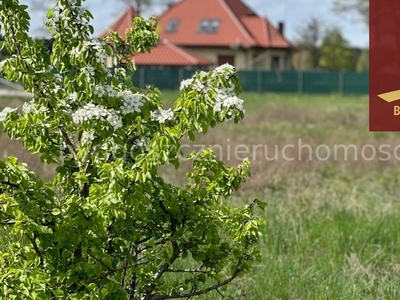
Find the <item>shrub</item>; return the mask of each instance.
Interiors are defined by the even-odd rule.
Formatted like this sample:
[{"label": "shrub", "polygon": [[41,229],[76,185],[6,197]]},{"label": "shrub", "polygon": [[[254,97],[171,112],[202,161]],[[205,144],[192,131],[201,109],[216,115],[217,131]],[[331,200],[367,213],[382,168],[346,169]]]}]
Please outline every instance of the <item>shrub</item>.
[{"label": "shrub", "polygon": [[[0,114],[5,132],[13,139],[22,139],[24,146],[33,153],[39,153],[43,163],[56,164],[56,177],[50,182],[42,182],[24,164],[11,157],[0,163],[0,223],[7,236],[0,248],[0,294],[3,299],[164,299],[188,298],[217,290],[248,269],[259,253],[257,249],[260,220],[253,211],[258,200],[241,208],[233,208],[227,204],[227,199],[249,175],[249,161],[245,161],[236,168],[225,166],[209,148],[186,156],[193,162],[193,170],[187,174],[188,183],[183,189],[168,183],[157,173],[160,166],[170,163],[178,168],[181,155],[180,142],[185,135],[195,139],[195,132],[206,133],[209,128],[229,119],[239,122],[244,114],[242,100],[237,97],[240,89],[235,69],[227,64],[209,72],[199,72],[191,79],[182,82],[180,97],[171,109],[164,110],[158,89],[149,87],[142,91],[134,86],[131,79],[135,68],[130,59],[134,53],[148,51],[158,43],[155,19],[135,19],[124,40],[114,32],[104,40],[91,39],[90,12],[82,8],[80,0],[61,0],[47,14],[47,24],[54,40],[52,50],[28,36],[29,18],[27,7],[16,0],[2,0],[0,4],[0,31],[5,32],[3,47],[14,54],[1,65],[6,79],[14,81],[22,80],[25,90],[33,94],[32,100],[24,105],[22,112],[7,107]],[[117,64],[113,72],[104,67],[106,57],[113,57]]]}]

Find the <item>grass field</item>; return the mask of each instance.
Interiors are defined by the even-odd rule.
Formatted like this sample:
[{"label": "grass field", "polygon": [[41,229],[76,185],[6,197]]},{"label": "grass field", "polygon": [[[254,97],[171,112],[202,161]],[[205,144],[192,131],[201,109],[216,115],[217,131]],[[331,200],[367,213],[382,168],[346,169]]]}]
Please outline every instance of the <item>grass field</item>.
[{"label": "grass field", "polygon": [[[400,156],[400,147],[397,155],[394,150],[400,143],[400,136],[396,133],[368,133],[368,101],[367,96],[244,94],[247,112],[244,120],[238,125],[228,122],[209,131],[207,135],[199,134],[196,145],[219,145],[216,152],[230,165],[235,165],[247,155],[252,162],[252,176],[240,192],[230,200],[236,203],[249,202],[256,196],[269,204],[262,216],[266,218],[261,245],[263,258],[250,273],[240,278],[225,291],[226,299],[387,299],[400,299]],[[28,157],[15,144],[11,144],[3,135],[0,139],[1,153]],[[171,182],[181,183],[182,172],[189,167],[183,163],[182,171],[176,172],[169,168],[163,170]],[[177,97],[176,93],[163,93],[166,103]],[[279,155],[275,161],[265,158],[265,148],[271,158],[276,151]],[[44,170],[34,159],[29,163],[40,172]],[[335,150],[336,145],[352,146],[346,156],[342,147]],[[215,293],[201,299],[216,299],[221,296]],[[378,150],[383,145],[392,158]],[[240,146],[241,152],[235,156],[235,150]]]}]

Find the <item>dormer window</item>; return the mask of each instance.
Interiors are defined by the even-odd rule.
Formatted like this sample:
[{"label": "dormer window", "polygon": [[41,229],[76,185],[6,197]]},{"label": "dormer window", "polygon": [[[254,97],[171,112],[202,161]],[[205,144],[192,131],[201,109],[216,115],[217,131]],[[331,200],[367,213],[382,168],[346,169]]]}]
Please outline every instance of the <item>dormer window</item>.
[{"label": "dormer window", "polygon": [[171,19],[170,19],[167,26],[166,31],[166,32],[171,33],[172,33],[176,32],[179,22],[179,20],[175,18]]},{"label": "dormer window", "polygon": [[201,33],[215,33],[218,31],[220,24],[220,20],[214,19],[204,19],[200,21],[198,32]]}]

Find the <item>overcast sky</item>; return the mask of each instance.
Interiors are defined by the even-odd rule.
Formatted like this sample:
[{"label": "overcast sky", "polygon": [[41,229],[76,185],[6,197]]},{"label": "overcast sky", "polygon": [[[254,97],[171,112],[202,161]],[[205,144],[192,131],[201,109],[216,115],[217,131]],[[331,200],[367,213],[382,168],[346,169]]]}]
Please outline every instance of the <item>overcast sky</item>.
[{"label": "overcast sky", "polygon": [[[324,21],[327,26],[340,26],[344,35],[349,41],[352,46],[364,47],[368,47],[368,30],[361,20],[355,13],[343,16],[337,16],[332,11],[332,4],[333,0],[245,0],[243,1],[259,14],[266,17],[275,25],[280,21],[285,22],[285,33],[288,38],[293,41],[296,37],[298,28],[312,17],[317,17]],[[94,16],[93,24],[95,29],[95,34],[99,34],[119,15],[124,8],[123,4],[116,0],[87,0],[86,2]],[[32,27],[36,28],[40,27],[44,17],[35,13],[32,17]],[[155,8],[153,13],[157,14],[161,12],[161,8]],[[21,0],[22,3],[30,4],[32,0]],[[38,30],[32,31],[37,34]],[[48,1],[53,2],[56,0]]]}]

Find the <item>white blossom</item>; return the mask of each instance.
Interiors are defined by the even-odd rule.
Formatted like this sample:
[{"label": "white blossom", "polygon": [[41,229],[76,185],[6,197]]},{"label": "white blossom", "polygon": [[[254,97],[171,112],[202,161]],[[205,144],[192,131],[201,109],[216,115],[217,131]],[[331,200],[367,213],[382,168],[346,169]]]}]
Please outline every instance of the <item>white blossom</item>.
[{"label": "white blossom", "polygon": [[234,73],[236,71],[235,67],[227,63],[226,63],[222,65],[221,65],[216,68],[215,68],[214,72],[217,73],[221,74],[228,73]]},{"label": "white blossom", "polygon": [[67,21],[71,20],[71,17],[66,14],[70,11],[64,9],[66,8],[60,4],[59,8],[62,10],[63,10],[59,15],[60,21],[61,19]]},{"label": "white blossom", "polygon": [[84,50],[89,49],[89,48],[95,50],[96,61],[99,62],[99,63],[104,61],[108,56],[104,47],[105,44],[100,41],[97,39],[91,39],[93,40],[85,41],[83,45],[84,49]]},{"label": "white blossom", "polygon": [[82,54],[83,50],[82,52],[83,49],[79,49],[79,47],[74,47],[71,51],[71,55],[75,56],[76,57],[77,57]]},{"label": "white blossom", "polygon": [[103,64],[102,63],[102,67],[105,72],[107,77],[109,78],[113,76],[112,73],[109,68],[108,68]]},{"label": "white blossom", "polygon": [[101,85],[96,85],[94,89],[94,94],[100,97],[102,97],[107,94],[105,87]]},{"label": "white blossom", "polygon": [[[216,96],[215,109],[218,112],[222,111],[225,108],[236,109],[243,112],[244,114],[245,110],[242,103],[244,102],[242,99],[238,98],[235,92],[235,85],[231,83],[229,87],[218,88],[216,91],[217,92]],[[229,115],[229,116],[233,113],[227,115]]]},{"label": "white blossom", "polygon": [[118,97],[119,93],[119,92],[115,90],[112,86],[108,85],[103,85],[105,86],[100,85],[96,85],[94,88],[94,94],[100,97],[106,96],[113,97]]},{"label": "white blossom", "polygon": [[155,111],[151,112],[151,116],[152,118],[160,123],[164,123],[169,120],[173,120],[173,112],[171,109],[165,110],[160,108]]},{"label": "white blossom", "polygon": [[6,119],[8,114],[13,112],[17,110],[17,108],[13,108],[7,107],[3,109],[0,113],[0,122],[4,122]]},{"label": "white blossom", "polygon": [[215,105],[215,110],[218,112],[222,111],[225,108],[233,108],[243,112],[245,112],[245,110],[243,106],[244,101],[236,96],[230,96],[219,95],[217,98]]},{"label": "white blossom", "polygon": [[122,127],[123,125],[123,123],[121,118],[118,114],[113,111],[111,112],[110,112],[107,118],[108,123],[112,126],[113,126],[115,130],[116,130]]},{"label": "white blossom", "polygon": [[188,79],[184,80],[181,82],[180,89],[181,91],[185,89],[190,86],[193,82],[194,81],[193,78]]},{"label": "white blossom", "polygon": [[199,73],[200,77],[203,77],[208,75],[208,73],[204,71],[200,71]]},{"label": "white blossom", "polygon": [[67,14],[71,15],[69,9],[61,3],[59,3],[58,7],[62,10],[63,10],[59,15],[59,19],[62,20],[67,21],[71,20],[77,25],[84,26],[88,24],[88,20],[83,18],[83,14],[87,11],[85,9],[80,6],[77,6],[77,4],[76,0],[70,0],[69,2],[71,9],[71,10],[75,11],[74,17],[72,18]]},{"label": "white blossom", "polygon": [[73,121],[77,124],[81,123],[88,120],[95,119],[101,119],[107,116],[108,115],[108,111],[107,110],[104,106],[100,105],[95,105],[92,103],[88,103],[83,107],[75,111],[72,115]]},{"label": "white blossom", "polygon": [[123,103],[121,107],[121,111],[123,114],[127,114],[135,112],[140,112],[141,108],[144,104],[145,100],[144,96],[138,93],[133,93],[130,91],[119,92],[119,97],[121,97],[123,101]]},{"label": "white blossom", "polygon": [[94,132],[92,131],[84,131],[82,134],[81,139],[81,143],[84,144],[90,143],[94,138]]},{"label": "white blossom", "polygon": [[48,110],[49,109],[43,106],[38,109],[36,107],[33,101],[28,101],[30,102],[24,102],[22,109],[23,113],[25,114],[32,113],[36,114],[38,113],[47,112]]},{"label": "white blossom", "polygon": [[106,85],[104,86],[106,91],[110,97],[118,97],[119,94],[118,91],[116,91],[113,87],[109,85]]},{"label": "white blossom", "polygon": [[203,90],[205,86],[204,85],[203,83],[197,80],[195,80],[193,86],[194,89],[198,91],[199,91]]},{"label": "white blossom", "polygon": [[39,86],[40,90],[42,90],[46,89],[47,85],[46,83],[42,82],[41,82]]},{"label": "white blossom", "polygon": [[7,59],[0,61],[0,72],[2,70],[4,66],[8,59]]},{"label": "white blossom", "polygon": [[69,95],[67,99],[71,101],[73,103],[77,101],[78,97],[78,96],[77,92],[73,92],[73,93]]},{"label": "white blossom", "polygon": [[144,150],[148,150],[147,146],[150,140],[150,137],[148,136],[142,136],[140,137],[134,141],[133,146],[134,150],[135,149],[139,148]]},{"label": "white blossom", "polygon": [[226,87],[218,88],[216,89],[217,95],[222,97],[225,96],[227,97],[232,96],[236,96],[235,89],[235,85],[233,84],[231,84],[230,87]]},{"label": "white blossom", "polygon": [[53,90],[54,93],[56,93],[62,89],[60,85],[55,85],[54,89]]},{"label": "white blossom", "polygon": [[116,153],[120,148],[120,146],[115,142],[114,137],[110,137],[101,147],[102,150],[109,152]]},{"label": "white blossom", "polygon": [[99,50],[103,50],[103,45],[100,41],[96,39],[91,39],[93,40],[86,41],[84,42],[84,46],[87,47],[92,47],[94,49]]},{"label": "white blossom", "polygon": [[77,57],[86,51],[92,49],[94,52],[96,60],[98,63],[102,63],[108,56],[106,51],[104,47],[104,43],[96,39],[94,39],[90,40],[84,41],[81,47],[74,47],[71,51],[71,55]]},{"label": "white blossom", "polygon": [[94,69],[95,68],[91,66],[87,66],[83,68],[82,67],[82,71],[86,76],[90,77],[88,76],[94,76],[95,74]]},{"label": "white blossom", "polygon": [[35,106],[33,102],[25,102],[23,105],[22,109],[23,113],[27,114],[30,113],[36,113],[37,111]]}]

